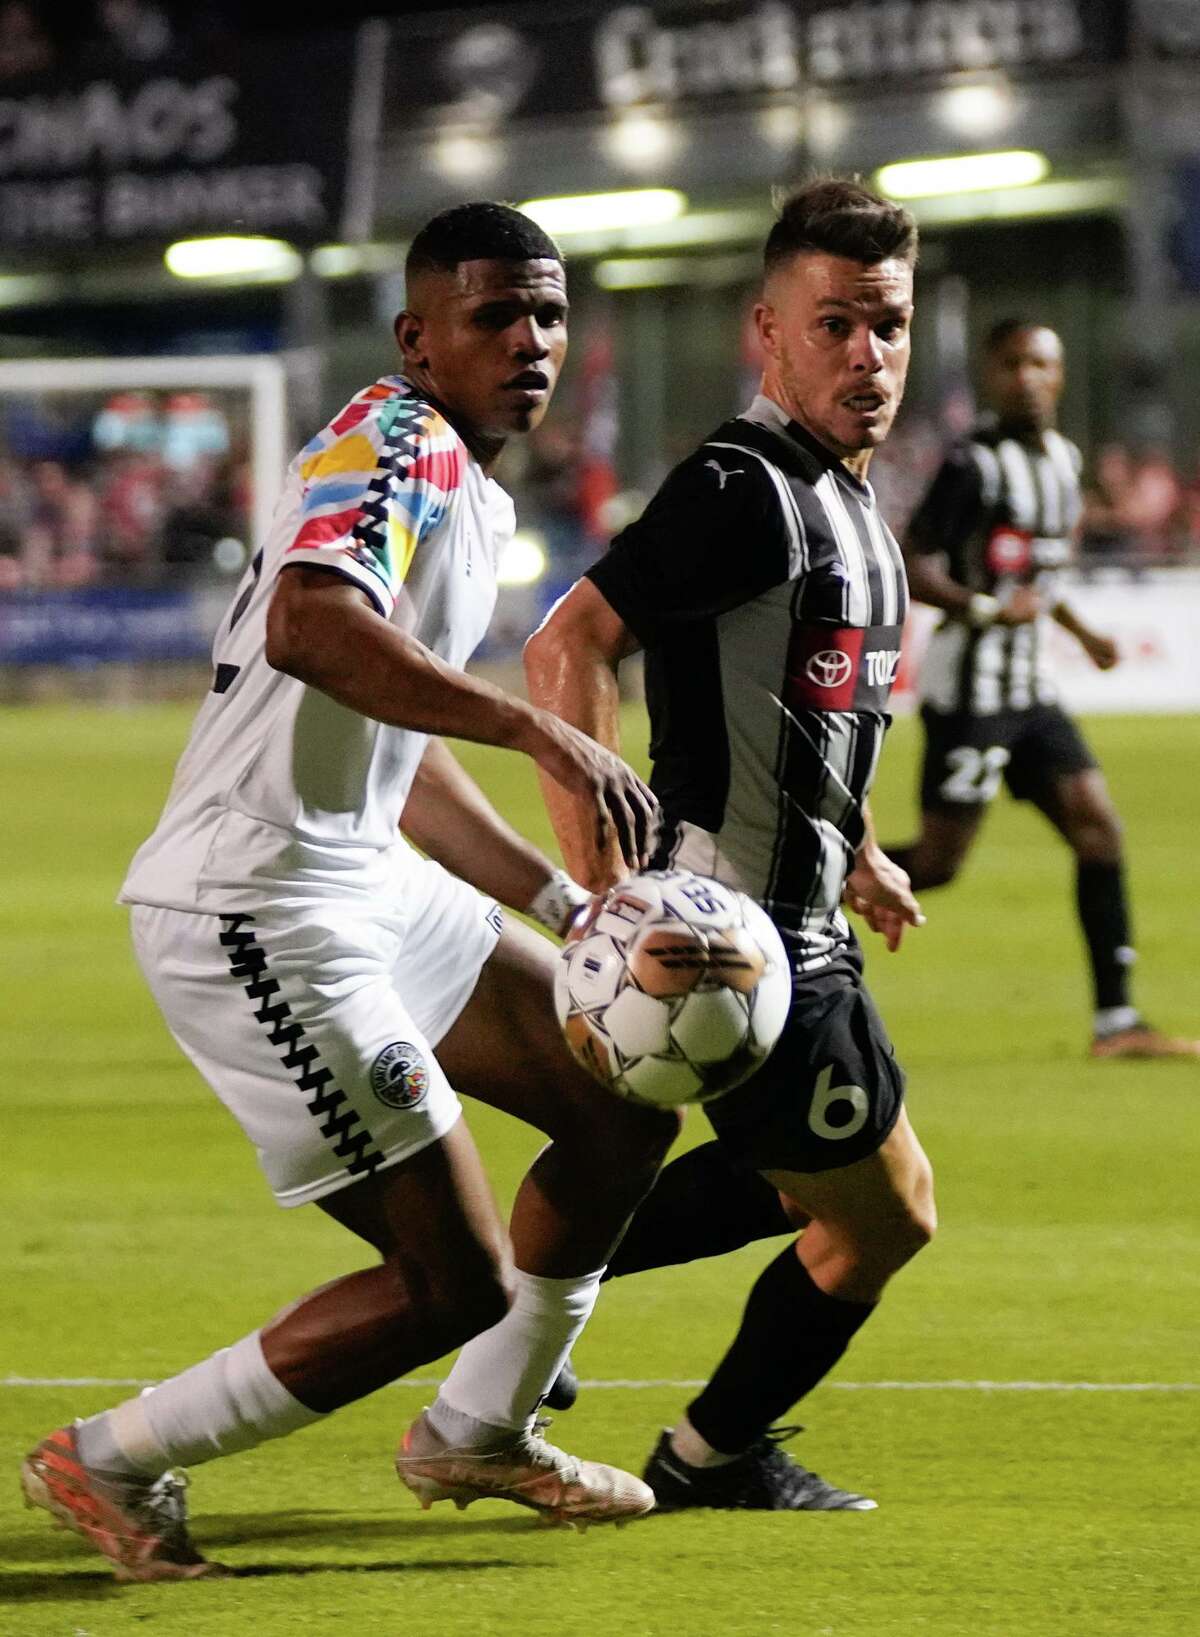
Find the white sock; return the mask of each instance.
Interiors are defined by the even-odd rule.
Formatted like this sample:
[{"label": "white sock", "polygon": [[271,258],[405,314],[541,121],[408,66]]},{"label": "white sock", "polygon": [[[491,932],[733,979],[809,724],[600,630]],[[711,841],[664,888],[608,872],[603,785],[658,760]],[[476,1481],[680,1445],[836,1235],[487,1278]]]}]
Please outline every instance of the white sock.
[{"label": "white sock", "polygon": [[1138,1008],[1131,1005],[1122,1005],[1095,1011],[1093,1025],[1094,1033],[1098,1038],[1132,1028],[1142,1021]]},{"label": "white sock", "polygon": [[266,1364],[258,1331],[198,1364],[86,1423],[78,1431],[79,1451],[85,1463],[105,1469],[156,1476],[172,1466],[191,1466],[252,1447],[325,1418],[301,1404],[279,1381]]},{"label": "white sock", "polygon": [[502,1321],[464,1345],[427,1418],[442,1438],[459,1447],[485,1442],[496,1429],[522,1430],[555,1379],[595,1305],[603,1268],[571,1279],[545,1279],[516,1270],[516,1300]]},{"label": "white sock", "polygon": [[714,1449],[695,1429],[685,1413],[672,1433],[670,1439],[671,1446],[677,1456],[688,1465],[704,1468],[716,1467],[728,1464],[738,1459],[737,1455],[725,1454]]}]

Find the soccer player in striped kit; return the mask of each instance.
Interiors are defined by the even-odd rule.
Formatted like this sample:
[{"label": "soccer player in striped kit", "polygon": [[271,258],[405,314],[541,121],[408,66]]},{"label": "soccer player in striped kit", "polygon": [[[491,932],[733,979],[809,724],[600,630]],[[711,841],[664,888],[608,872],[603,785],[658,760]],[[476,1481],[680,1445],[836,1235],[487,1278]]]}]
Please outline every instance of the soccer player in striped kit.
[{"label": "soccer player in striped kit", "polygon": [[914,844],[891,850],[920,890],[948,884],[961,868],[1002,780],[1015,798],[1033,802],[1072,848],[1076,863],[1076,905],[1091,968],[1094,1002],[1091,1054],[1099,1058],[1157,1058],[1200,1055],[1200,1042],[1170,1037],[1148,1025],[1132,1001],[1129,971],[1134,958],[1125,883],[1120,822],[1101,771],[1075,723],[1061,708],[1047,661],[1043,628],[1050,617],[1074,637],[1097,667],[1106,671],[1120,660],[1114,642],[1087,627],[1062,597],[1058,574],[1072,556],[1081,507],[1079,452],[1054,425],[1064,382],[1063,347],[1053,330],[1022,318],[998,323],[985,338],[982,385],[992,413],[945,460],[909,524],[905,548],[912,594],[944,612],[921,665],[920,690],[925,750],[921,781],[922,830]]},{"label": "soccer player in striped kit", "polygon": [[[909,214],[852,182],[826,179],[789,197],[766,243],[764,289],[755,317],[767,362],[759,396],[672,472],[647,509],[564,598],[526,648],[530,697],[616,750],[619,732],[617,669],[622,657],[643,648],[661,831],[655,863],[688,866],[752,894],[772,915],[791,954],[795,984],[789,1022],[771,1058],[745,1085],[705,1107],[718,1138],[715,1186],[681,1197],[715,1146],[668,1166],[648,1203],[660,1232],[646,1234],[639,1211],[630,1231],[649,1258],[620,1261],[619,1272],[715,1253],[726,1181],[738,1197],[766,1195],[771,1232],[808,1219],[804,1235],[774,1259],[752,1289],[739,1332],[705,1388],[659,1442],[644,1473],[663,1509],[867,1510],[874,1501],[831,1484],[784,1455],[776,1422],[829,1372],[874,1310],[889,1279],[927,1243],[935,1227],[931,1169],[903,1108],[904,1076],[862,980],[862,955],[840,907],[844,897],[893,948],[921,917],[905,876],[875,845],[866,800],[882,745],[907,600],[901,553],[880,517],[866,475],[872,451],[885,438],[901,399],[909,357],[916,228]],[[595,889],[625,873],[613,850],[598,846],[583,803],[548,779],[542,784],[569,869]],[[671,1225],[676,1201],[689,1220]]]}]

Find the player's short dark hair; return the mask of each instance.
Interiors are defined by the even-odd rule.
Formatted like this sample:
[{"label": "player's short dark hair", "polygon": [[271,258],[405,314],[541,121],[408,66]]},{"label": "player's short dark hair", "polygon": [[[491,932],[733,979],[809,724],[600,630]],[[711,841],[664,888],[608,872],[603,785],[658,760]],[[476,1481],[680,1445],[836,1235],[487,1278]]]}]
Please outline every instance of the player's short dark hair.
[{"label": "player's short dark hair", "polygon": [[853,178],[820,178],[787,195],[778,205],[778,214],[764,247],[764,267],[767,275],[800,253],[813,252],[836,255],[871,265],[894,257],[916,264],[919,234],[914,217],[903,207],[876,194]]},{"label": "player's short dark hair", "polygon": [[1038,320],[1023,316],[1008,316],[994,323],[985,334],[983,345],[984,352],[989,355],[998,350],[1016,334],[1039,329],[1050,329],[1050,326]]},{"label": "player's short dark hair", "polygon": [[534,220],[508,205],[487,200],[452,206],[432,218],[418,233],[410,246],[405,265],[406,280],[411,281],[415,274],[430,271],[452,271],[462,262],[480,259],[523,260],[550,259],[562,263],[562,255],[550,237]]}]

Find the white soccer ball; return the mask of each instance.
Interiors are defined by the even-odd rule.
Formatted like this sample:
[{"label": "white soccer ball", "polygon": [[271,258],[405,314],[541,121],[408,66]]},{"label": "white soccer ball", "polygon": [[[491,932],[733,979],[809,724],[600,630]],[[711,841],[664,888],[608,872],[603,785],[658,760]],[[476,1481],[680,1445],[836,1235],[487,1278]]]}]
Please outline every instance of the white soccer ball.
[{"label": "white soccer ball", "polygon": [[595,1078],[618,1095],[653,1106],[672,1106],[710,1100],[735,1088],[763,1063],[783,1031],[791,999],[791,971],[782,940],[767,914],[749,897],[716,881],[684,870],[644,871],[613,888],[593,905],[563,948],[555,977],[556,1012],[572,1054]]}]

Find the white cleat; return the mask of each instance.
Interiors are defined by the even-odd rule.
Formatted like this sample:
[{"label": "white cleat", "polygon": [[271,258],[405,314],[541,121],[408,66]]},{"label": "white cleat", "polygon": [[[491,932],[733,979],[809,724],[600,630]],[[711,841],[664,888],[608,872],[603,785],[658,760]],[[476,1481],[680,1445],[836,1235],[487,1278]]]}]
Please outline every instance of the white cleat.
[{"label": "white cleat", "polygon": [[398,1475],[426,1511],[437,1501],[452,1500],[460,1511],[479,1498],[505,1499],[534,1510],[548,1524],[569,1526],[581,1532],[591,1523],[623,1523],[649,1512],[655,1504],[652,1489],[632,1474],[605,1464],[581,1460],[546,1442],[541,1421],[500,1449],[486,1453],[447,1446],[422,1414],[408,1430],[395,1459]]},{"label": "white cleat", "polygon": [[222,1565],[203,1558],[188,1533],[184,1475],[169,1473],[143,1483],[114,1483],[86,1466],[79,1455],[74,1424],[51,1432],[27,1457],[21,1469],[21,1485],[27,1505],[48,1512],[56,1528],[76,1532],[112,1563],[118,1581],[187,1580],[228,1574]]}]

